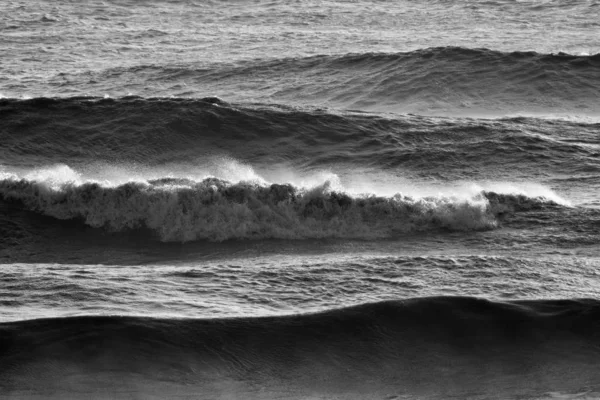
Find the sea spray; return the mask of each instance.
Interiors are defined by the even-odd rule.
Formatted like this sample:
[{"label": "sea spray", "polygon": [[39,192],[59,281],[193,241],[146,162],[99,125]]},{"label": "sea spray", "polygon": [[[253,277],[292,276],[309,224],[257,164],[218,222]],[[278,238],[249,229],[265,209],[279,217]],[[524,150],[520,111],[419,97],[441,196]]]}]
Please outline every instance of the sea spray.
[{"label": "sea spray", "polygon": [[78,219],[91,226],[116,231],[135,229],[149,229],[155,232],[162,241],[177,241],[280,238],[285,239],[330,238],[386,238],[401,233],[435,230],[466,231],[494,229],[499,225],[498,218],[510,213],[556,205],[554,201],[541,197],[529,197],[522,194],[500,193],[480,191],[470,196],[439,195],[418,197],[399,193],[392,196],[381,196],[373,194],[351,195],[343,191],[333,190],[329,181],[309,188],[277,183],[270,184],[257,181],[241,181],[236,183],[212,177],[198,181],[181,178],[166,178],[132,182],[112,186],[92,181],[81,182],[69,179],[59,184],[52,175],[46,180],[36,179],[44,174],[29,174],[29,179],[10,175],[0,181],[0,196],[4,199],[22,203],[27,209],[59,219]]}]

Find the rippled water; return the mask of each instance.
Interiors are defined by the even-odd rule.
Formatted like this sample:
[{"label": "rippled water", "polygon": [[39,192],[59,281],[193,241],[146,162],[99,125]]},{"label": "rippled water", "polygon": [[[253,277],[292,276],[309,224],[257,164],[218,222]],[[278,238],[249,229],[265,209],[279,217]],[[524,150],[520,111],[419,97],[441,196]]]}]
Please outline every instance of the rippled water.
[{"label": "rippled water", "polygon": [[0,6],[0,335],[0,393],[11,398],[76,398],[82,394],[106,398],[171,398],[200,395],[204,398],[402,398],[593,398],[598,392],[597,321],[600,255],[600,43],[597,1],[236,1],[118,1],[6,1]]}]

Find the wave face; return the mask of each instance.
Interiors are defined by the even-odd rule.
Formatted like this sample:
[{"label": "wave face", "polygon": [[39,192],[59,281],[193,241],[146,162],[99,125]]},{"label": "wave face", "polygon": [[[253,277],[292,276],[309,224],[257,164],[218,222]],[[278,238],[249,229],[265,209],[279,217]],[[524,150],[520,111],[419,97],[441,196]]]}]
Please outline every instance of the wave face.
[{"label": "wave face", "polygon": [[537,398],[552,392],[592,394],[598,392],[600,305],[597,300],[565,300],[494,302],[464,297],[434,297],[375,303],[311,314],[275,317],[224,319],[156,319],[140,317],[79,317],[33,320],[0,324],[1,393],[12,395],[38,394],[58,398],[71,393],[97,395],[110,386],[117,394],[132,390],[155,397],[188,394],[208,398],[214,395],[250,398],[305,398],[308,392],[316,397],[361,399],[365,398],[445,398],[449,397],[493,398]]},{"label": "wave face", "polygon": [[525,118],[497,120],[445,119],[412,116],[384,117],[365,114],[327,112],[322,110],[252,105],[230,105],[214,97],[199,100],[126,98],[115,100],[75,98],[67,99],[40,98],[31,100],[0,100],[0,111],[3,115],[3,145],[0,149],[0,157],[8,165],[29,167],[58,163],[85,165],[98,161],[114,164],[135,163],[145,165],[186,164],[189,170],[200,167],[207,159],[217,156],[230,157],[253,166],[286,164],[296,168],[330,168],[335,165],[405,171],[413,175],[435,176],[450,180],[488,178],[518,178],[520,173],[530,179],[540,175],[570,173],[575,177],[597,173],[598,137],[599,124]]},{"label": "wave face", "polygon": [[86,89],[79,93],[101,95],[107,91],[117,97],[133,94],[148,97],[156,96],[155,84],[172,88],[160,91],[160,96],[201,97],[214,93],[236,102],[254,102],[338,108],[377,112],[409,113],[443,116],[570,115],[592,116],[600,119],[600,79],[597,72],[600,67],[600,55],[541,54],[534,52],[502,52],[486,49],[473,49],[458,47],[437,47],[402,53],[365,53],[247,61],[234,64],[218,64],[198,67],[193,64],[180,66],[144,65],[116,68],[98,72],[56,77],[59,82]]},{"label": "wave face", "polygon": [[[539,54],[534,52],[520,52],[506,53],[483,49],[446,47],[425,49],[406,53],[371,53],[340,56],[322,56],[251,63],[233,68],[216,68],[212,70],[167,69],[151,67],[137,67],[136,72],[147,74],[150,81],[163,81],[166,77],[191,81],[195,85],[240,101],[262,100],[279,103],[313,105],[381,112],[414,113],[428,115],[501,115],[520,113],[553,113],[591,114],[598,117],[599,80],[597,71],[600,66],[600,55],[584,56]],[[245,89],[243,96],[233,94],[243,81]],[[112,74],[132,74],[126,70],[106,72]],[[219,86],[213,86],[209,82],[219,82]]]},{"label": "wave face", "polygon": [[231,183],[211,177],[200,182],[171,178],[106,187],[96,183],[65,183],[52,187],[45,181],[40,182],[10,177],[0,181],[0,196],[5,200],[20,201],[27,209],[60,219],[78,219],[93,227],[105,227],[112,231],[146,228],[156,232],[162,241],[176,241],[277,238],[282,239],[297,239],[331,237],[354,238],[380,238],[402,233],[444,229],[452,231],[490,230],[498,225],[496,217],[522,210],[559,206],[550,199],[484,192],[467,199],[439,196],[416,198],[400,194],[390,197],[367,195],[353,197],[347,194],[331,190],[329,183],[309,189],[300,189],[288,184]]}]

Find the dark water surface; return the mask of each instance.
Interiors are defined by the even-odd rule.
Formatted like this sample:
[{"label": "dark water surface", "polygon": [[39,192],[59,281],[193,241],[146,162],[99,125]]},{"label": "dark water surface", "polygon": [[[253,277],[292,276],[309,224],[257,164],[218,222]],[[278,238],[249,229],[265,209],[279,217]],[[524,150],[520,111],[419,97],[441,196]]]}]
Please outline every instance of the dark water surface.
[{"label": "dark water surface", "polygon": [[332,399],[502,399],[593,398],[600,397],[598,305],[600,250],[600,47],[598,1],[479,1],[237,2],[152,1],[10,2],[0,4],[0,157],[0,398],[67,398]]}]

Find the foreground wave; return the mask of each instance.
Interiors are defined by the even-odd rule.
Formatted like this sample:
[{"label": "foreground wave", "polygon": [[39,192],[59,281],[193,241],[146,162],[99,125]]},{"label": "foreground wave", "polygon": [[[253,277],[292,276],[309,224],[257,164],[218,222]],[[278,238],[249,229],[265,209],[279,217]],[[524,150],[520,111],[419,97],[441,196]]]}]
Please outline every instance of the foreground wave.
[{"label": "foreground wave", "polygon": [[126,398],[132,391],[147,398],[173,398],[191,396],[204,398],[293,399],[312,397],[325,399],[468,398],[547,398],[552,393],[597,393],[600,388],[600,303],[596,300],[544,300],[496,302],[464,297],[434,297],[375,303],[312,314],[272,317],[224,319],[157,319],[142,317],[113,317],[91,316],[33,320],[0,324],[0,392],[6,398],[74,398],[89,395],[99,398]]},{"label": "foreground wave", "polygon": [[21,178],[5,174],[4,179],[0,180],[0,199],[19,202],[29,210],[64,220],[72,219],[79,220],[93,227],[103,227],[115,232],[143,228],[153,230],[162,241],[225,240],[230,239],[383,238],[402,233],[435,230],[467,231],[493,229],[498,225],[498,218],[523,210],[540,209],[559,206],[555,201],[542,197],[528,197],[524,195],[482,192],[470,197],[443,196],[413,197],[399,194],[389,197],[368,194],[353,196],[333,190],[329,181],[309,189],[296,187],[290,184],[269,184],[253,182],[233,183],[215,178],[208,178],[198,182],[187,179],[166,178],[141,182],[130,182],[116,186],[105,186],[95,182],[76,183],[72,182],[55,183]]}]

